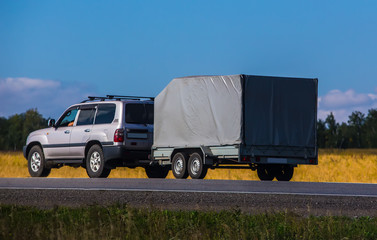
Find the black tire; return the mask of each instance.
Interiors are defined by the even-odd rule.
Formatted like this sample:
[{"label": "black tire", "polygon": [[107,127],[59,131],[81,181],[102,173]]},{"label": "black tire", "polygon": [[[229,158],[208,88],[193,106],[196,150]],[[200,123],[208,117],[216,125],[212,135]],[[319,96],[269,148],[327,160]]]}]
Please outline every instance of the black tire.
[{"label": "black tire", "polygon": [[46,177],[50,174],[51,170],[51,168],[46,168],[46,164],[43,151],[42,150],[40,146],[33,146],[30,151],[28,155],[28,170],[31,177]]},{"label": "black tire", "polygon": [[273,167],[271,166],[259,165],[257,168],[257,174],[260,180],[265,181],[271,181],[273,180],[275,176],[275,172]]},{"label": "black tire", "polygon": [[180,179],[186,179],[188,176],[189,175],[187,169],[187,155],[179,152],[175,154],[172,160],[172,171],[175,178]]},{"label": "black tire", "polygon": [[188,172],[191,178],[194,179],[202,179],[206,176],[208,169],[208,167],[204,165],[203,160],[200,154],[195,152],[190,157],[188,161]]},{"label": "black tire", "polygon": [[101,175],[100,178],[106,178],[110,175],[111,171],[111,169],[110,168],[106,168],[106,166],[103,170]]},{"label": "black tire", "polygon": [[166,177],[168,174],[170,169],[168,167],[158,166],[148,166],[144,168],[148,177],[149,178],[166,178]]},{"label": "black tire", "polygon": [[102,149],[99,145],[93,145],[89,150],[87,155],[86,158],[86,169],[87,173],[90,178],[104,178],[108,177],[111,171],[111,169],[107,168],[105,168],[105,164],[104,157]]},{"label": "black tire", "polygon": [[290,181],[292,179],[294,171],[294,167],[291,165],[281,165],[276,171],[275,176],[278,181]]}]

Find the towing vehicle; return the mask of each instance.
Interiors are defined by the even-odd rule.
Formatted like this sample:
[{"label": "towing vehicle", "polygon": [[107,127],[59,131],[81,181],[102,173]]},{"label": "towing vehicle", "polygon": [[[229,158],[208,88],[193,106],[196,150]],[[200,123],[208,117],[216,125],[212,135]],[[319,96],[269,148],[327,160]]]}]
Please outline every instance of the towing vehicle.
[{"label": "towing vehicle", "polygon": [[23,150],[24,156],[28,161],[29,174],[33,177],[44,177],[48,176],[52,168],[59,168],[66,165],[76,167],[85,167],[89,177],[107,177],[115,167],[144,167],[147,175],[151,177],[166,177],[169,169],[156,165],[150,165],[150,156],[153,139],[154,97],[108,95],[104,97],[90,97],[80,103],[70,106],[57,121],[50,119],[48,123],[49,128],[38,130],[29,134],[26,144]]}]

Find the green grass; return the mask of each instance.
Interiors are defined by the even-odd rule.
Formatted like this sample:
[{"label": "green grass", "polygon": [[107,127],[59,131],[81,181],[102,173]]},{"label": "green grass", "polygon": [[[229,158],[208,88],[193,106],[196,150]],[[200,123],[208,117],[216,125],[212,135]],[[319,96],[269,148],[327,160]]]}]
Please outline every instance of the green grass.
[{"label": "green grass", "polygon": [[113,206],[109,207],[91,206],[83,208],[70,208],[60,207],[48,210],[42,210],[37,208],[0,205],[0,239],[135,239],[377,239],[377,219],[368,217],[353,218],[328,216],[322,217],[303,217],[287,212],[271,214],[244,214],[237,210],[217,212],[178,211],[140,209],[131,208],[124,206]]}]

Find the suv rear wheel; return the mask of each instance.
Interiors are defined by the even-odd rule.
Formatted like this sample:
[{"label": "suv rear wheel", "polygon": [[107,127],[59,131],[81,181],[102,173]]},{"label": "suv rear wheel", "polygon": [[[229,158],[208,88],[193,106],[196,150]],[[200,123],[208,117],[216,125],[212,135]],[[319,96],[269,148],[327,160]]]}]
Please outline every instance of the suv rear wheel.
[{"label": "suv rear wheel", "polygon": [[33,177],[47,177],[50,173],[51,172],[51,168],[46,168],[45,165],[45,161],[44,154],[40,146],[33,146],[30,151],[28,155],[28,166],[29,174]]},{"label": "suv rear wheel", "polygon": [[86,158],[86,169],[87,173],[90,178],[107,178],[111,171],[111,169],[105,168],[105,166],[104,157],[102,149],[99,145],[93,145],[89,150],[87,155]]}]

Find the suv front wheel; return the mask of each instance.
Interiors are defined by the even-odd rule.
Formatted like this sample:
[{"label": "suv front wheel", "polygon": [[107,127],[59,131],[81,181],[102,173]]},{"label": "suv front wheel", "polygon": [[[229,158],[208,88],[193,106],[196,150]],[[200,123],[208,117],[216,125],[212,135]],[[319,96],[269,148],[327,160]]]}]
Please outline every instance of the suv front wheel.
[{"label": "suv front wheel", "polygon": [[87,173],[90,178],[107,178],[111,171],[111,169],[105,168],[105,166],[104,157],[102,149],[99,145],[93,145],[89,150],[87,155],[86,158],[86,169]]},{"label": "suv front wheel", "polygon": [[29,174],[33,177],[46,177],[50,174],[51,170],[50,168],[46,168],[45,165],[45,160],[43,152],[40,146],[33,146],[30,151],[28,155],[28,166]]}]

